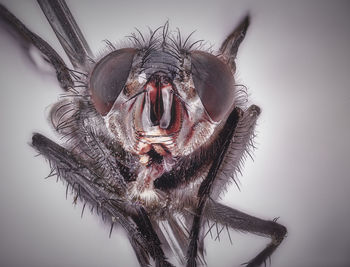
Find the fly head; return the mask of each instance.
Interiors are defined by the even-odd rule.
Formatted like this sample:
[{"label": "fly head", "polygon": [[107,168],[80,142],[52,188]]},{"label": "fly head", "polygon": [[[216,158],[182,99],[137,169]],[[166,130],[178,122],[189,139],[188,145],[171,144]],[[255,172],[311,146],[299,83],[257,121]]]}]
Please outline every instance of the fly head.
[{"label": "fly head", "polygon": [[[138,159],[137,177],[132,194],[142,199],[154,199],[157,195],[154,189],[154,182],[158,179],[172,175],[173,179],[182,179],[180,175],[174,175],[175,171],[184,168],[184,160],[198,159],[204,151],[212,147],[227,118],[235,106],[236,91],[232,53],[224,50],[233,46],[228,44],[216,54],[200,50],[199,42],[190,43],[188,38],[182,43],[180,36],[175,37],[168,32],[167,23],[161,31],[151,32],[149,39],[132,37],[134,45],[130,47],[116,49],[103,57],[95,64],[89,76],[88,86],[94,108],[102,117],[110,137],[128,153],[134,156]],[[201,161],[199,168],[209,162],[210,155]]]}]

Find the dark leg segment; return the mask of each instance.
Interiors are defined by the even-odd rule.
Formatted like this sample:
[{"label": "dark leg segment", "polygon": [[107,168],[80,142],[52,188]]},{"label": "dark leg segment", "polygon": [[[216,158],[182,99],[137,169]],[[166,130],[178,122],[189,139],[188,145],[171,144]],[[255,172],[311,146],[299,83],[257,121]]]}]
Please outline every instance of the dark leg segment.
[{"label": "dark leg segment", "polygon": [[166,260],[165,256],[161,247],[161,243],[156,233],[153,228],[146,211],[142,208],[138,208],[138,215],[136,216],[132,216],[139,230],[148,242],[148,250],[150,254],[156,261],[156,267],[169,267],[173,266],[173,265],[166,261]]},{"label": "dark leg segment", "polygon": [[198,248],[198,241],[200,232],[201,224],[201,218],[204,207],[209,196],[210,196],[211,188],[216,177],[221,164],[224,158],[226,152],[229,146],[236,128],[238,122],[242,115],[242,111],[237,108],[232,111],[219,137],[220,143],[218,147],[218,153],[215,158],[212,164],[207,176],[202,183],[198,191],[198,203],[193,220],[192,226],[190,234],[190,242],[187,253],[187,267],[192,267],[196,266],[196,260]]},{"label": "dark leg segment", "polygon": [[208,219],[227,226],[237,230],[252,233],[259,235],[270,237],[271,241],[266,248],[262,250],[259,254],[247,263],[247,266],[250,267],[261,266],[272,254],[280,244],[283,240],[287,233],[287,229],[283,226],[277,223],[275,220],[271,221],[263,220],[249,215],[221,204],[213,201],[208,201],[205,210],[203,214]]},{"label": "dark leg segment", "polygon": [[77,156],[40,134],[34,134],[32,143],[35,148],[50,161],[50,165],[57,173],[57,175],[66,180],[76,191],[79,197],[85,201],[98,208],[102,214],[112,222],[117,222],[124,228],[128,235],[137,257],[141,266],[149,266],[149,254],[154,258],[157,266],[173,266],[166,261],[160,242],[152,227],[151,223],[145,210],[140,206],[129,202],[121,195],[108,189],[108,184],[105,184],[103,180],[98,179],[98,184],[94,174],[83,161],[79,160]]},{"label": "dark leg segment", "polygon": [[56,72],[56,75],[61,87],[66,90],[73,87],[74,84],[71,76],[69,71],[61,57],[57,53],[50,45],[37,35],[29,30],[23,23],[19,20],[6,8],[0,4],[0,21],[13,33],[15,33],[17,40],[18,38],[29,58],[29,49],[31,45],[35,46],[43,55],[46,60],[53,66]]},{"label": "dark leg segment", "polygon": [[81,31],[71,13],[67,5],[64,0],[37,0],[40,6],[48,20],[57,37],[65,51],[75,69],[79,69],[83,71],[88,71],[89,62],[89,58],[93,58],[93,55]]}]

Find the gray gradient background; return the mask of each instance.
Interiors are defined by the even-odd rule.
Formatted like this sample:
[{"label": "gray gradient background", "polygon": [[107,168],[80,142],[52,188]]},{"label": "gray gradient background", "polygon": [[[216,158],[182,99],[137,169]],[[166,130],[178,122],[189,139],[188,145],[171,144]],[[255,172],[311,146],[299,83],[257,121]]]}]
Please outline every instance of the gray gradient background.
[{"label": "gray gradient background", "polygon": [[[349,141],[350,87],[350,4],[346,1],[181,1],[108,2],[104,3],[69,1],[69,5],[93,51],[99,51],[103,46],[102,39],[120,40],[136,27],[145,30],[147,25],[154,28],[169,20],[173,28],[179,27],[185,34],[197,29],[195,38],[209,40],[217,48],[247,10],[251,13],[252,23],[238,56],[238,79],[249,88],[251,102],[261,106],[262,112],[257,129],[258,133],[255,160],[246,162],[241,183],[241,193],[234,187],[229,188],[223,202],[257,216],[270,219],[279,216],[280,222],[288,227],[288,237],[273,256],[271,266],[289,267],[338,266],[350,266],[350,216],[349,197],[350,181]],[[109,228],[98,218],[88,212],[80,219],[81,205],[72,206],[72,196],[65,200],[65,187],[54,179],[44,180],[50,169],[43,158],[34,158],[35,153],[29,146],[32,132],[37,131],[55,139],[46,119],[48,106],[56,100],[61,91],[52,75],[35,70],[9,35],[0,29],[1,132],[0,187],[0,266],[86,266],[136,266],[137,262],[122,231],[114,231],[112,238],[108,238]],[[207,241],[208,266],[237,266],[250,258],[269,241],[264,238],[232,232],[233,246],[225,233],[220,242]],[[29,27],[43,37],[63,55],[62,50],[38,6],[34,1],[1,1]]]}]

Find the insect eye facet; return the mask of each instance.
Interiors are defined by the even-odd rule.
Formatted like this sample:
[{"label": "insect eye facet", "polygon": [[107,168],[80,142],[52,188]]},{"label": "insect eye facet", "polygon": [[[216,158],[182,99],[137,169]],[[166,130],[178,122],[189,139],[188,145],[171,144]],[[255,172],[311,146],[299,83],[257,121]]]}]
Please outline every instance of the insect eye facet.
[{"label": "insect eye facet", "polygon": [[234,104],[234,79],[230,67],[213,55],[202,51],[193,51],[191,54],[191,59],[192,77],[196,91],[203,105],[211,119],[215,121],[219,121],[224,118],[224,117]]},{"label": "insect eye facet", "polygon": [[137,49],[127,48],[123,48],[125,49],[120,49],[109,54],[103,58],[97,63],[92,72],[89,83],[89,87],[91,92],[93,102],[96,109],[100,114],[104,116],[109,112],[118,96],[124,87],[128,77],[132,64],[134,56],[137,52]]}]

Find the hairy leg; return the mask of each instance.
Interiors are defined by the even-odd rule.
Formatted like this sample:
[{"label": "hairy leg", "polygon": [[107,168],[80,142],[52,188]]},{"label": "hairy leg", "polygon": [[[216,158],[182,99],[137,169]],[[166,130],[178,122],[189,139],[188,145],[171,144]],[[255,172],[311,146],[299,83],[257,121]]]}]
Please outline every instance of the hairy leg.
[{"label": "hairy leg", "polygon": [[196,266],[196,260],[198,248],[198,243],[200,232],[201,224],[201,220],[203,209],[207,200],[210,195],[211,188],[216,177],[220,166],[224,158],[226,152],[229,146],[237,125],[241,117],[243,112],[239,109],[235,108],[232,112],[229,117],[224,128],[221,133],[219,139],[221,141],[218,150],[218,152],[212,164],[207,176],[202,183],[198,191],[198,203],[193,220],[192,226],[190,234],[190,241],[187,253],[187,267],[192,267]]},{"label": "hairy leg", "polygon": [[38,151],[48,159],[53,170],[70,185],[76,190],[77,194],[76,198],[80,198],[84,201],[89,203],[100,210],[100,213],[112,223],[117,222],[124,228],[128,235],[129,239],[141,266],[149,266],[149,259],[148,255],[151,255],[155,260],[157,266],[173,266],[166,261],[160,242],[152,227],[151,223],[146,212],[142,207],[128,201],[122,196],[115,193],[109,190],[109,185],[104,183],[103,179],[98,179],[98,183],[95,182],[96,178],[92,170],[80,159],[67,150],[40,134],[34,134],[32,144]]},{"label": "hairy leg", "polygon": [[260,113],[260,107],[253,105],[243,112],[241,109],[237,108],[231,113],[218,139],[219,141],[217,152],[217,154],[212,164],[207,176],[202,183],[198,192],[198,204],[195,210],[195,213],[190,234],[190,242],[187,253],[187,266],[190,267],[196,266],[196,262],[198,243],[200,234],[202,215],[205,205],[208,199],[213,197],[216,199],[230,178],[236,183],[234,178],[237,171],[239,172],[245,153],[249,153],[249,148],[253,135],[256,121]]},{"label": "hairy leg", "polygon": [[214,201],[208,201],[204,211],[203,215],[208,219],[227,226],[237,230],[264,236],[270,237],[271,241],[259,254],[247,263],[247,266],[250,267],[261,266],[273,253],[282,242],[287,233],[287,229],[282,225],[278,224],[275,220],[270,221],[268,220],[263,220],[253,216],[244,213],[216,202]]}]

